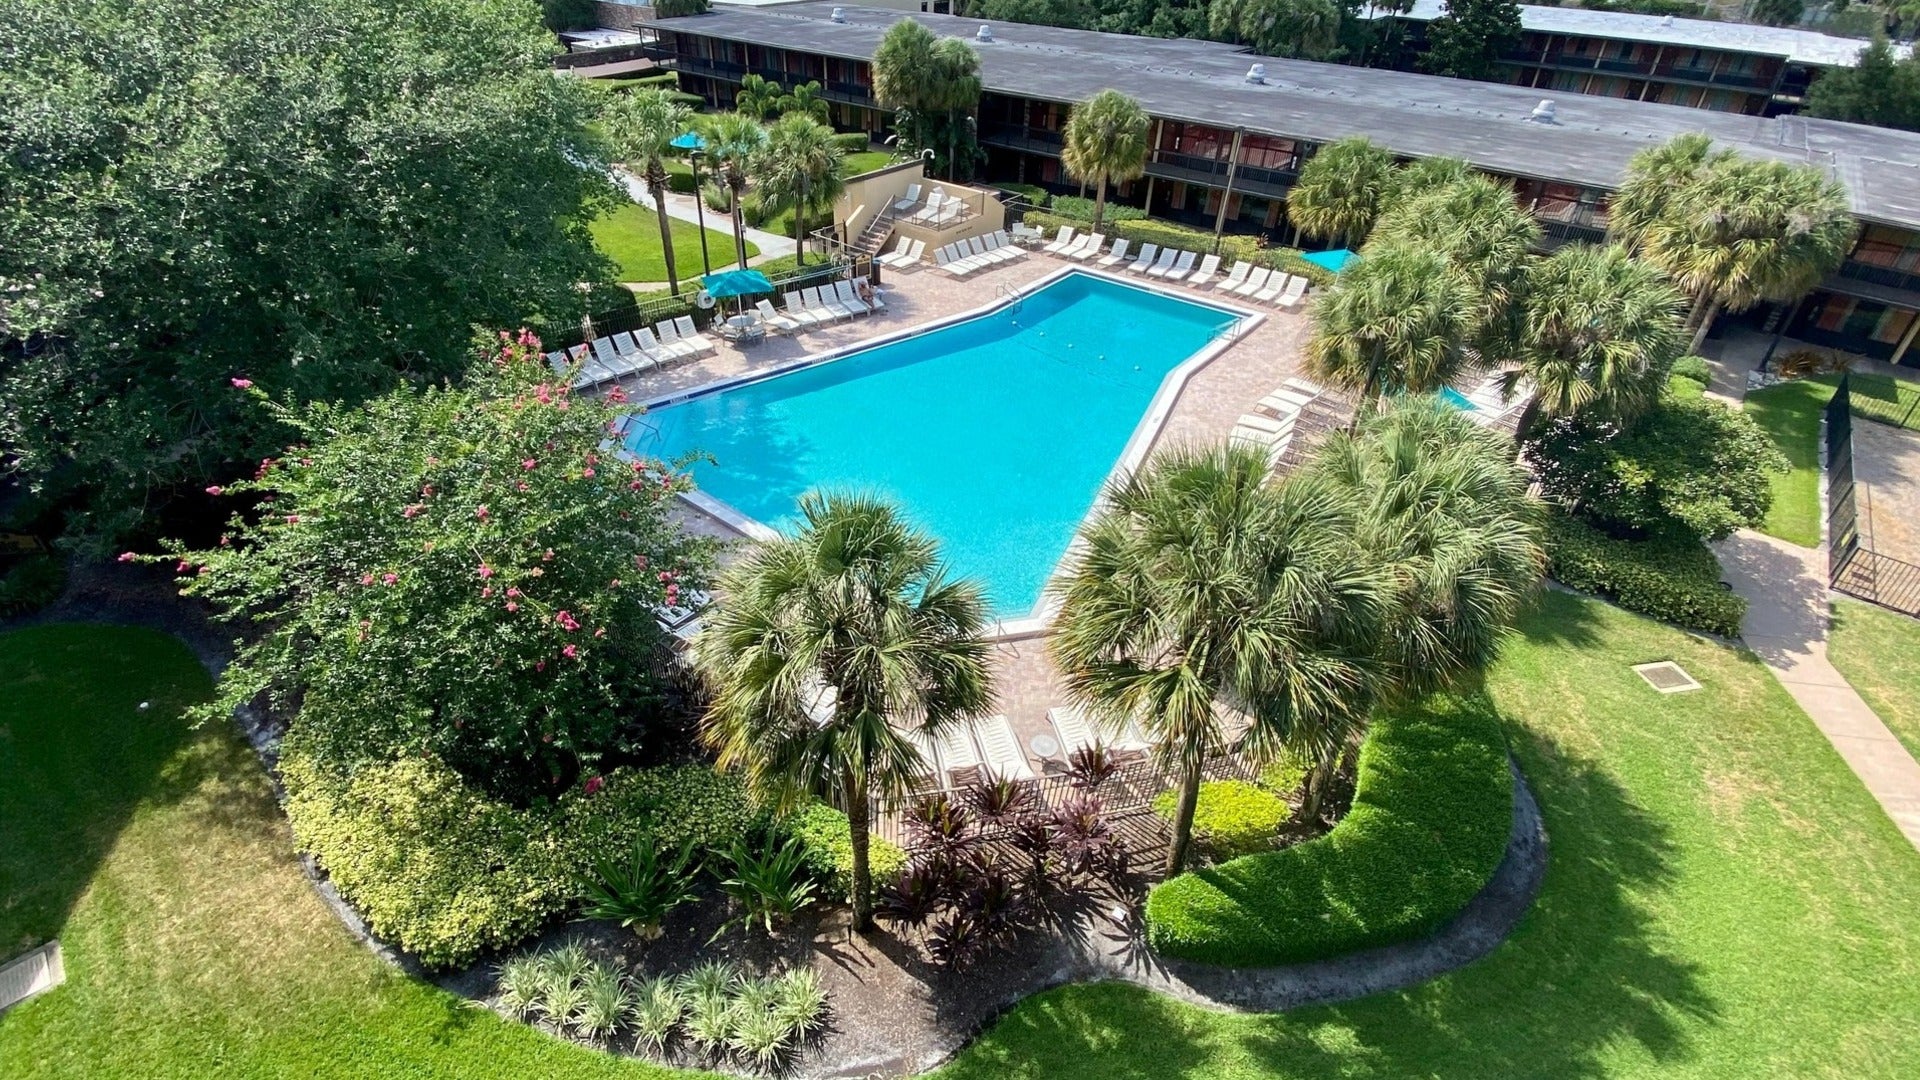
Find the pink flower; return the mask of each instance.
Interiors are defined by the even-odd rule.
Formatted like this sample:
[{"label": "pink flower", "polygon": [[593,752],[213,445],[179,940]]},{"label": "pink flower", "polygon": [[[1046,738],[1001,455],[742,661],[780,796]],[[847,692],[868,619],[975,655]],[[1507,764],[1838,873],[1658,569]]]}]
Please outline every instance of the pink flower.
[{"label": "pink flower", "polygon": [[537,459],[531,458],[523,460],[521,464],[524,470],[531,470],[537,467]]},{"label": "pink flower", "polygon": [[384,574],[382,579],[384,584],[390,586],[396,584],[398,579],[397,574],[389,572]]},{"label": "pink flower", "polygon": [[253,384],[250,379],[236,377],[230,380],[233,387],[241,389],[245,389],[250,388]]},{"label": "pink flower", "polygon": [[130,550],[119,555],[117,561],[123,563],[133,562],[137,557],[135,553]]},{"label": "pink flower", "polygon": [[535,396],[538,401],[543,404],[550,404],[552,399],[549,387],[545,384],[541,384],[535,387]]},{"label": "pink flower", "polygon": [[609,588],[618,588],[621,584],[621,579],[616,577],[610,580]]},{"label": "pink flower", "polygon": [[409,504],[403,510],[403,518],[410,519],[416,516],[423,508],[421,504]]},{"label": "pink flower", "polygon": [[220,546],[229,546],[231,542],[231,535],[222,535],[218,542]]},{"label": "pink flower", "polygon": [[577,658],[578,654],[577,645],[569,644],[562,649],[562,655],[569,659]]},{"label": "pink flower", "polygon": [[515,587],[509,587],[506,591],[506,596],[510,598],[516,598],[522,595],[520,591]]},{"label": "pink flower", "polygon": [[483,588],[482,593],[483,598],[490,598],[493,594],[493,589],[490,585]]},{"label": "pink flower", "polygon": [[290,514],[285,517],[286,523],[290,525],[299,523],[301,517],[297,514]]},{"label": "pink flower", "polygon": [[583,789],[585,795],[590,796],[596,794],[605,787],[605,781],[603,777],[596,775],[586,780]]},{"label": "pink flower", "polygon": [[648,565],[648,557],[643,554],[636,554],[634,557],[634,564],[637,570],[645,570]]},{"label": "pink flower", "polygon": [[553,738],[551,732],[543,735],[542,738],[543,743],[551,743]]},{"label": "pink flower", "polygon": [[489,509],[484,505],[479,505],[475,511],[475,515],[482,520],[486,520],[489,516]]},{"label": "pink flower", "polygon": [[508,612],[516,612],[520,606],[515,601],[508,601],[505,606]]},{"label": "pink flower", "polygon": [[593,635],[596,639],[605,637],[605,627],[600,628],[596,628]]},{"label": "pink flower", "polygon": [[487,565],[483,563],[479,565],[478,572],[479,577],[483,579],[489,579],[494,575],[494,571]]},{"label": "pink flower", "polygon": [[423,485],[421,493],[423,498],[431,498],[434,493],[434,488],[432,484]]},{"label": "pink flower", "polygon": [[543,561],[551,561],[554,557],[554,551],[550,548],[544,550],[542,557]]},{"label": "pink flower", "polygon": [[197,573],[200,576],[205,576],[210,573],[210,567],[204,565],[198,568]]},{"label": "pink flower", "polygon": [[534,567],[529,570],[530,576],[537,577],[543,576],[544,570],[539,567]]},{"label": "pink flower", "polygon": [[176,573],[185,573],[192,568],[189,562],[183,560],[177,563],[176,569]]},{"label": "pink flower", "polygon": [[368,573],[361,575],[360,584],[364,586],[371,586],[374,581],[374,575]]},{"label": "pink flower", "polygon": [[608,400],[616,404],[628,402],[628,397],[620,387],[617,385],[610,390],[606,396]]},{"label": "pink flower", "polygon": [[216,497],[222,495],[224,491],[223,487],[216,484],[205,489],[206,494]]},{"label": "pink flower", "polygon": [[594,468],[590,466],[584,468],[582,474],[583,478],[593,478],[596,474]]},{"label": "pink flower", "polygon": [[530,491],[530,486],[526,481],[521,481],[516,484],[516,490],[521,493],[525,493]]},{"label": "pink flower", "polygon": [[536,661],[535,668],[537,672],[543,672],[546,665],[544,660]]},{"label": "pink flower", "polygon": [[570,632],[579,629],[579,623],[568,611],[562,610],[557,613],[555,619],[557,623]]}]

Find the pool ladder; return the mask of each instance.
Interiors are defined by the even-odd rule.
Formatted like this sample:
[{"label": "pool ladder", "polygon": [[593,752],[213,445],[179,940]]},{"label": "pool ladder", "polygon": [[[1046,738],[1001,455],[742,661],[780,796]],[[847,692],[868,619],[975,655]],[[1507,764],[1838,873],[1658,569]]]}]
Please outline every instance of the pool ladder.
[{"label": "pool ladder", "polygon": [[995,284],[995,290],[997,295],[1009,301],[1005,311],[1009,314],[1017,313],[1024,301],[1024,295],[1017,287],[1005,282]]}]

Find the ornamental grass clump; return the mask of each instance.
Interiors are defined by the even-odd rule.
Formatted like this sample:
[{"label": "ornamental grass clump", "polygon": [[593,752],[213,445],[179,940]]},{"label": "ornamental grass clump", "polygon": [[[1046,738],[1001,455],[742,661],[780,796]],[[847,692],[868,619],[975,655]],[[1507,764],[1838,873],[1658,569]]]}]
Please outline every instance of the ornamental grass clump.
[{"label": "ornamental grass clump", "polygon": [[633,1025],[640,1045],[655,1052],[664,1051],[687,1011],[687,1003],[675,979],[664,976],[655,976],[641,983],[636,993],[636,1002],[633,1014]]},{"label": "ornamental grass clump", "polygon": [[582,979],[584,998],[576,1014],[578,1030],[585,1037],[596,1040],[608,1039],[631,1019],[635,1005],[635,998],[624,973],[609,965],[596,963]]}]

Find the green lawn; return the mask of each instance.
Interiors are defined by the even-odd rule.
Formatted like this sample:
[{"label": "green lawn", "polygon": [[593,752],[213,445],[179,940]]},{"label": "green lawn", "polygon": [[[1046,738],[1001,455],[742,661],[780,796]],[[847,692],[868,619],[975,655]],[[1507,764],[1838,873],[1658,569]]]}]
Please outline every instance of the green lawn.
[{"label": "green lawn", "polygon": [[[667,276],[656,214],[652,209],[631,203],[593,221],[589,227],[597,247],[616,263],[619,281],[639,283],[665,282]],[[673,217],[670,221],[677,271],[683,281],[698,276],[702,268],[699,226]],[[710,254],[715,267],[732,263],[734,247],[731,233],[723,228],[708,228],[707,233]],[[758,248],[749,240],[747,247],[749,257],[758,255]],[[725,215],[717,215],[716,220],[724,227]]]},{"label": "green lawn", "polygon": [[1791,472],[1773,477],[1773,504],[1760,531],[1808,548],[1819,545],[1821,532],[1820,479],[1820,426],[1822,409],[1833,393],[1833,384],[1807,378],[1750,392],[1745,399],[1744,410],[1764,428],[1791,462]]},{"label": "green lawn", "polygon": [[1828,646],[1829,658],[1892,731],[1916,756],[1920,756],[1920,621],[1861,601],[1838,599],[1833,606],[1833,619]]},{"label": "green lawn", "polygon": [[[1920,1062],[1919,860],[1763,668],[1749,657],[1582,599],[1550,593],[1489,682],[1546,815],[1553,855],[1542,897],[1511,940],[1483,962],[1416,990],[1266,1018],[1211,1013],[1117,985],[1062,989],[1023,1004],[945,1072],[945,1078],[1590,1077],[1898,1077]],[[0,1055],[9,1076],[650,1077],[665,1073],[564,1045],[395,974],[350,941],[301,878],[252,754],[223,728],[183,732],[177,706],[206,692],[206,680],[182,647],[143,631],[58,627],[0,636],[0,871],[0,940],[23,943],[57,929],[68,952],[69,986],[0,1017]],[[1707,689],[1662,698],[1640,683],[1628,663],[1677,658]]]}]

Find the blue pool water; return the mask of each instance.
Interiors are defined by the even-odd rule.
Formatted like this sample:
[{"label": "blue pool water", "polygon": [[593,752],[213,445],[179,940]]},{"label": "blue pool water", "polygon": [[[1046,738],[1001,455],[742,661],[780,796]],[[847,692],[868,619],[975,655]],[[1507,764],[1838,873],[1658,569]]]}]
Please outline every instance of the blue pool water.
[{"label": "blue pool water", "polygon": [[1034,609],[1048,578],[1166,376],[1236,318],[1225,310],[1082,274],[1070,274],[1005,309],[793,372],[726,388],[651,410],[630,427],[625,445],[636,454],[670,459],[698,450],[715,459],[692,466],[700,489],[776,530],[792,523],[798,496],[812,489],[877,491],[901,502],[914,522],[939,538],[954,572],[983,580],[996,615],[1013,618]]},{"label": "blue pool water", "polygon": [[1477,408],[1470,399],[1451,387],[1442,387],[1438,394],[1442,400],[1456,409],[1466,412],[1472,412]]}]

